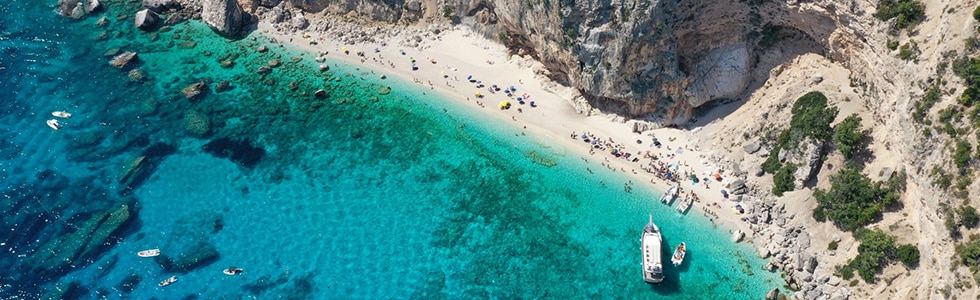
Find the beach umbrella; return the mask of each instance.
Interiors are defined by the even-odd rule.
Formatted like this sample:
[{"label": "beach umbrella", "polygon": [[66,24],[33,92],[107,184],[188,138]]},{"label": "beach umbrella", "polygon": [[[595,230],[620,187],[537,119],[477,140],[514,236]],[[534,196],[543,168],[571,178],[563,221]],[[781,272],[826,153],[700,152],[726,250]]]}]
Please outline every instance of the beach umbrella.
[{"label": "beach umbrella", "polygon": [[509,108],[511,104],[510,103],[509,101],[504,100],[499,103],[499,105],[501,109],[505,109]]},{"label": "beach umbrella", "polygon": [[523,101],[523,98],[519,97],[518,96],[516,100],[519,101]]},{"label": "beach umbrella", "polygon": [[474,77],[472,75],[468,75],[467,78],[467,80],[470,80]]},{"label": "beach umbrella", "polygon": [[535,101],[531,101],[529,102],[530,106],[535,107],[536,107]]},{"label": "beach umbrella", "polygon": [[514,86],[510,86],[509,89],[514,92],[518,91],[517,90]]},{"label": "beach umbrella", "polygon": [[584,139],[588,138],[588,135],[584,134],[582,134],[581,138]]},{"label": "beach umbrella", "polygon": [[721,194],[725,197],[727,198],[728,197],[728,193],[727,190],[723,190],[725,189],[721,190]]}]

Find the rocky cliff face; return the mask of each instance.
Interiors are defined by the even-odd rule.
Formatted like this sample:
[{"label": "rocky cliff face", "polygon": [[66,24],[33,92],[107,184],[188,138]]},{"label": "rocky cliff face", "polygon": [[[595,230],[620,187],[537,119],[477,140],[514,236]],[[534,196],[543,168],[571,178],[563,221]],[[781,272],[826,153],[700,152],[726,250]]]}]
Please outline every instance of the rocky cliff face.
[{"label": "rocky cliff face", "polygon": [[[518,1],[514,0],[386,1],[358,0],[327,1],[321,0],[249,0],[245,7],[280,7],[286,3],[309,12],[325,11],[343,15],[356,14],[373,20],[389,22],[425,20],[460,23],[474,28],[490,38],[504,42],[517,54],[533,56],[545,64],[552,80],[578,88],[592,107],[631,118],[646,119],[667,125],[684,123],[690,119],[694,109],[716,100],[739,98],[751,87],[766,80],[755,75],[757,68],[767,70],[799,53],[783,53],[779,55],[763,55],[774,41],[790,38],[803,45],[804,52],[824,53],[838,44],[856,46],[843,51],[866,48],[847,26],[853,26],[851,17],[833,13],[852,9],[851,3],[804,3],[757,0],[729,1],[627,1],[619,3],[604,1]],[[855,53],[831,53],[835,58],[850,61]]]}]

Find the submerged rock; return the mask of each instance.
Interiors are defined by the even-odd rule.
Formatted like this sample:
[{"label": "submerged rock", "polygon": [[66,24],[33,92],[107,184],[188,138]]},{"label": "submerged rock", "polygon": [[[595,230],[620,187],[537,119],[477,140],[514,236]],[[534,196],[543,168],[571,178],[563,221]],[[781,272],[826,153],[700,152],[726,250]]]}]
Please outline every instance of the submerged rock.
[{"label": "submerged rock", "polygon": [[117,55],[110,61],[110,65],[117,68],[123,68],[132,63],[138,60],[138,53],[127,51],[123,53],[118,55]]},{"label": "submerged rock", "polygon": [[281,63],[278,59],[274,59],[270,61],[269,60],[268,65],[269,67],[273,67],[273,68],[277,67],[281,65]]},{"label": "submerged rock", "polygon": [[391,90],[392,90],[391,87],[387,86],[383,86],[378,88],[378,93],[381,95],[386,95],[390,94]]},{"label": "submerged rock", "polygon": [[197,98],[200,95],[207,90],[207,84],[203,80],[192,84],[186,87],[182,90],[182,94],[188,99],[193,100]]},{"label": "submerged rock", "polygon": [[263,75],[271,73],[272,69],[268,66],[263,66],[259,68],[258,67],[257,73]]},{"label": "submerged rock", "polygon": [[247,138],[243,140],[232,140],[228,138],[218,138],[210,142],[203,146],[204,151],[216,157],[223,158],[229,158],[230,160],[248,168],[254,167],[265,155],[265,149],[254,146]]},{"label": "submerged rock", "polygon": [[215,88],[215,92],[222,92],[228,90],[230,87],[230,82],[228,81],[222,81],[218,83]]},{"label": "submerged rock", "polygon": [[89,218],[74,224],[76,229],[72,232],[50,241],[41,247],[38,251],[33,253],[25,263],[31,268],[32,272],[43,273],[63,273],[75,268],[84,266],[86,262],[91,262],[102,253],[98,250],[115,243],[118,239],[110,239],[111,235],[117,231],[130,220],[131,214],[128,205],[123,205],[119,208],[110,212],[97,213]]},{"label": "submerged rock", "polygon": [[260,45],[256,50],[257,52],[262,53],[267,52],[268,50],[268,48],[264,45]]},{"label": "submerged rock", "polygon": [[318,89],[314,94],[314,96],[318,99],[324,99],[329,97],[329,95],[325,90],[321,89]]},{"label": "submerged rock", "polygon": [[130,70],[128,73],[128,78],[133,82],[141,82],[146,79],[146,75],[144,71],[140,69],[136,68],[137,69]]},{"label": "submerged rock", "polygon": [[183,120],[184,124],[184,128],[191,134],[195,136],[201,137],[206,135],[210,130],[210,119],[206,115],[195,110],[189,110],[185,112]]},{"label": "submerged rock", "polygon": [[532,161],[533,163],[548,167],[552,167],[558,164],[555,161],[541,154],[534,150],[529,150],[524,153],[524,156]]},{"label": "submerged rock", "polygon": [[166,271],[172,272],[175,271],[186,273],[211,264],[217,261],[219,257],[219,254],[216,248],[213,244],[202,242],[194,246],[176,259],[172,261],[168,258],[159,259],[158,261]]}]

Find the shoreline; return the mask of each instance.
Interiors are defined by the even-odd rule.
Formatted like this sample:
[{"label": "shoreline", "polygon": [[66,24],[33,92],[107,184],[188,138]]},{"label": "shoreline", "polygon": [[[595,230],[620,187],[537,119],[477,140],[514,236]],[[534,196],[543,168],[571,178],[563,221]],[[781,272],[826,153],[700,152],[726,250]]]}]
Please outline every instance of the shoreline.
[{"label": "shoreline", "polygon": [[[653,161],[676,165],[681,174],[696,174],[698,178],[710,177],[719,169],[707,163],[709,151],[696,143],[700,140],[691,132],[677,129],[661,128],[635,133],[629,123],[616,121],[617,116],[601,114],[589,116],[573,109],[573,99],[581,96],[572,88],[558,85],[545,78],[541,64],[528,58],[509,55],[503,45],[482,37],[463,26],[456,26],[441,32],[433,39],[424,40],[416,47],[397,44],[404,34],[394,35],[393,40],[375,44],[345,44],[328,32],[311,31],[296,33],[285,30],[280,31],[270,22],[260,20],[254,32],[313,54],[374,71],[377,76],[391,76],[425,86],[449,99],[454,99],[502,122],[514,122],[515,128],[537,139],[548,139],[571,151],[591,165],[625,173],[637,183],[664,193],[672,184],[680,186],[682,193],[670,204],[673,209],[692,191],[701,199],[688,209],[687,215],[699,214],[713,225],[732,232],[739,230],[746,234],[744,241],[752,243],[754,231],[735,211],[731,201],[722,197],[722,183],[714,180],[702,181],[693,187],[685,177],[675,184],[643,170],[649,160],[647,153],[662,159]],[[502,90],[512,87],[518,88],[512,97],[505,97],[502,91],[492,92],[487,89],[494,83]],[[631,155],[629,159],[622,159],[610,153],[607,147],[616,147]],[[598,149],[581,139],[581,134],[588,134],[592,140],[602,141]],[[520,105],[515,99],[527,95],[537,105]],[[501,101],[511,101],[511,109],[497,109]],[[651,146],[654,137],[664,145],[659,148]]]}]

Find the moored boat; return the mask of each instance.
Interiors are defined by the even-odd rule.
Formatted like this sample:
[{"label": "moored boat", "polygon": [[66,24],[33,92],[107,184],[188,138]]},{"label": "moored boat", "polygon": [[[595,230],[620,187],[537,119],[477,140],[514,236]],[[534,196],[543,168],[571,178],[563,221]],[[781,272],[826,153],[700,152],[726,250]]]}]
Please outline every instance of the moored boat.
[{"label": "moored boat", "polygon": [[239,275],[243,273],[244,271],[243,269],[235,267],[236,266],[232,266],[228,268],[223,270],[223,273],[230,276]]},{"label": "moored boat", "polygon": [[51,128],[55,130],[59,130],[62,126],[58,121],[57,119],[50,119],[46,121],[46,124]]},{"label": "moored boat", "polygon": [[154,257],[159,255],[160,253],[160,249],[150,249],[146,250],[140,251],[136,254],[141,257]]},{"label": "moored boat", "polygon": [[69,118],[72,116],[71,113],[70,113],[66,111],[56,111],[52,112],[52,114],[53,116],[63,118]]},{"label": "moored boat", "polygon": [[683,202],[679,205],[678,210],[682,214],[686,212],[692,205],[696,196],[692,196],[694,195],[693,193],[685,197]]},{"label": "moored boat", "polygon": [[661,252],[662,237],[659,229],[652,220],[652,215],[650,215],[650,219],[648,223],[645,227],[641,237],[641,249],[643,273],[644,281],[649,284],[655,284],[660,283],[664,280],[664,276],[662,263]]},{"label": "moored boat", "polygon": [[177,277],[176,276],[172,276],[158,283],[158,286],[163,287],[167,286],[177,281]]},{"label": "moored boat", "polygon": [[677,266],[681,264],[682,264],[686,254],[686,246],[685,242],[681,242],[675,249],[675,250],[671,259],[673,265]]},{"label": "moored boat", "polygon": [[660,201],[665,204],[670,205],[673,200],[677,197],[678,193],[679,187],[675,185],[676,186],[671,186],[664,194],[661,198]]}]

